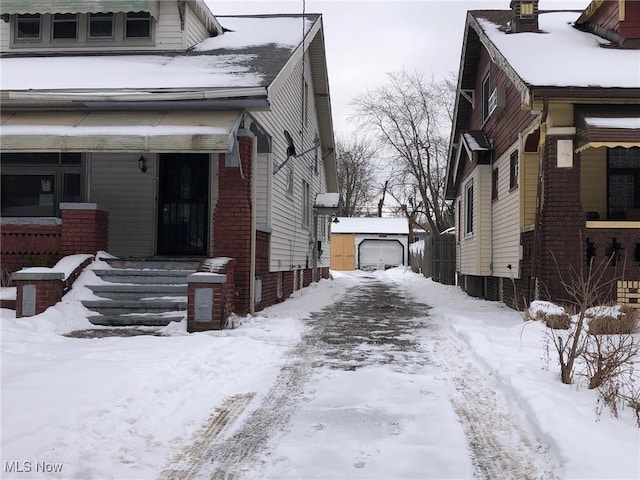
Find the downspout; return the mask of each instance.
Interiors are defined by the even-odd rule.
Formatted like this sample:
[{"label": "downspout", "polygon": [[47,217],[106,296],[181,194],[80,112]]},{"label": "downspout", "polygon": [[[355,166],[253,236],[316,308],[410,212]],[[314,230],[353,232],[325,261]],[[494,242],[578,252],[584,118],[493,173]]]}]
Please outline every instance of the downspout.
[{"label": "downspout", "polygon": [[541,212],[543,200],[543,188],[544,184],[543,175],[543,169],[546,139],[546,122],[548,114],[548,99],[543,96],[543,107],[540,125],[540,132],[538,149],[539,151],[539,157],[538,174],[536,196],[536,207],[532,250],[531,269],[531,275],[529,287],[529,301],[539,298],[538,283],[541,234],[540,230],[541,226]]},{"label": "downspout", "polygon": [[256,187],[257,165],[257,137],[253,136],[252,139],[252,150],[251,183],[251,234],[250,257],[250,297],[249,308],[251,316],[255,314],[255,285],[256,263],[256,220],[257,212]]}]

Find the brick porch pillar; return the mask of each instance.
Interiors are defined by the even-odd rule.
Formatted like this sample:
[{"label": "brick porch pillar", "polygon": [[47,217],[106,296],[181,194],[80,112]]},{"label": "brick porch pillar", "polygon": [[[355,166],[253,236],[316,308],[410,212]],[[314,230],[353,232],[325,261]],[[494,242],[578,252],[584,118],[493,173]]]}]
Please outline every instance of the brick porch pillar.
[{"label": "brick porch pillar", "polygon": [[49,307],[54,305],[62,299],[64,273],[43,271],[39,268],[34,268],[17,271],[12,275],[12,279],[17,288],[16,307],[16,317],[19,318],[31,316],[39,314],[43,312]]},{"label": "brick porch pillar", "polygon": [[60,206],[62,222],[62,236],[60,250],[60,255],[66,255],[84,253],[94,253],[100,250],[107,251],[108,247],[108,212],[100,209],[95,203],[61,203]]}]

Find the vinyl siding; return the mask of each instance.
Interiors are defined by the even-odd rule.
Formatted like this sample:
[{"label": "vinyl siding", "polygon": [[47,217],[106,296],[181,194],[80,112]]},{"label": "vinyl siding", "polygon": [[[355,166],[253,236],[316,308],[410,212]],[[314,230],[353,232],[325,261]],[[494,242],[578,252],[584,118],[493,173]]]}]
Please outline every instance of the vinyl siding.
[{"label": "vinyl siding", "polygon": [[[520,194],[518,189],[510,190],[510,151],[496,162],[493,168],[498,168],[498,197],[492,204],[492,211],[491,220],[493,228],[492,235],[492,256],[493,276],[502,277],[512,277],[519,278],[519,267],[520,237],[519,202]],[[518,182],[522,183],[522,176]],[[511,270],[506,266],[511,265]]]},{"label": "vinyl siding", "polygon": [[137,161],[140,154],[93,153],[90,162],[90,176],[89,201],[94,202],[109,213],[109,253],[118,256],[150,256],[154,254],[155,246],[154,228],[156,214],[155,199],[155,180],[157,169],[156,157],[152,154],[144,154],[148,162],[148,170],[144,175],[138,170]]},{"label": "vinyl siding", "polygon": [[270,181],[273,176],[272,157],[271,153],[263,153],[258,154],[257,163],[256,188],[256,222],[257,228],[268,232],[271,228],[271,186]]},{"label": "vinyl siding", "polygon": [[[170,1],[162,0],[160,4],[159,20],[155,25],[155,45],[143,44],[129,44],[118,42],[107,42],[92,46],[86,42],[80,41],[64,45],[46,46],[35,44],[31,47],[21,47],[10,50],[21,53],[60,51],[58,52],[73,51],[98,51],[102,52],[106,49],[113,51],[142,50],[183,50],[192,44],[187,45],[188,41],[193,41],[197,40],[200,29],[204,29],[195,14],[187,15],[188,21],[185,30],[190,31],[191,39],[187,40],[180,28],[180,20],[177,1]],[[2,52],[7,52],[10,48],[10,23],[0,21],[0,48]],[[209,36],[205,29],[205,34],[203,39]]]},{"label": "vinyl siding", "polygon": [[532,227],[535,223],[536,203],[539,165],[539,157],[538,153],[523,153],[521,157],[521,177],[520,194],[522,199],[521,218],[520,227]]},{"label": "vinyl siding", "polygon": [[[456,200],[461,200],[461,215],[462,225],[461,232],[462,236],[459,247],[458,260],[458,272],[467,275],[490,275],[491,249],[490,241],[491,225],[491,166],[481,165],[475,168],[471,174],[465,180],[461,186],[461,196]],[[467,235],[465,222],[466,216],[466,203],[465,199],[466,187],[472,180],[474,184],[473,215],[473,233]]]},{"label": "vinyl siding", "polygon": [[[312,170],[315,164],[313,151],[300,158],[290,159],[287,165],[292,167],[294,172],[294,192],[290,199],[286,194],[286,166],[272,177],[272,222],[271,251],[271,271],[285,271],[295,268],[304,268],[307,264],[311,265],[311,228],[302,225],[302,210],[303,200],[302,186],[303,180],[310,184],[312,205],[316,194],[326,191],[325,175],[319,151],[318,154],[318,174]],[[272,138],[272,160],[274,165],[279,165],[286,160],[286,152],[287,144],[282,131],[287,130],[291,135],[298,153],[310,148],[318,130],[313,88],[308,59],[304,68],[308,86],[309,111],[307,125],[303,126],[302,115],[302,103],[303,92],[302,81],[303,65],[301,60],[296,65],[292,72],[271,100],[271,111],[251,113]],[[318,267],[329,267],[330,257],[328,242],[322,257],[318,263]]]},{"label": "vinyl siding", "polygon": [[599,213],[601,221],[607,219],[607,187],[606,183],[607,173],[607,148],[590,148],[580,153],[581,185],[581,199],[584,212],[594,211]]},{"label": "vinyl siding", "polygon": [[185,33],[184,37],[185,43],[182,48],[189,48],[201,42],[210,37],[210,35],[203,23],[198,19],[196,14],[191,8],[187,6],[187,10],[185,26]]}]

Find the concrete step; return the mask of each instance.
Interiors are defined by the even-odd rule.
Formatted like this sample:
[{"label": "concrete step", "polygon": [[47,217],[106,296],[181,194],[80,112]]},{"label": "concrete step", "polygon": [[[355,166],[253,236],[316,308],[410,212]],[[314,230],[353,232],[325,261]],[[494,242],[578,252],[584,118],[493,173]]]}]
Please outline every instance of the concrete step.
[{"label": "concrete step", "polygon": [[141,301],[131,300],[86,300],[81,303],[90,310],[105,315],[140,314],[153,313],[157,314],[167,312],[184,311],[187,307],[187,302],[185,297],[176,297],[176,301],[164,300],[145,300]]},{"label": "concrete step", "polygon": [[132,300],[155,299],[167,297],[187,296],[187,288],[186,284],[172,285],[174,284],[156,285],[141,284],[135,285],[107,284],[99,285],[87,286],[95,294],[103,298],[119,300]]},{"label": "concrete step", "polygon": [[95,325],[119,327],[122,326],[165,326],[173,322],[179,322],[183,320],[185,316],[177,315],[95,315],[87,317],[90,322]]},{"label": "concrete step", "polygon": [[187,284],[187,276],[193,272],[193,270],[147,270],[125,269],[105,269],[103,270],[93,270],[94,273],[103,280],[114,283],[125,284],[166,285]]},{"label": "concrete step", "polygon": [[201,258],[181,258],[159,257],[137,258],[132,257],[128,258],[118,258],[114,259],[106,258],[99,259],[107,263],[112,267],[118,269],[134,269],[157,270],[188,270],[195,271],[202,260]]}]

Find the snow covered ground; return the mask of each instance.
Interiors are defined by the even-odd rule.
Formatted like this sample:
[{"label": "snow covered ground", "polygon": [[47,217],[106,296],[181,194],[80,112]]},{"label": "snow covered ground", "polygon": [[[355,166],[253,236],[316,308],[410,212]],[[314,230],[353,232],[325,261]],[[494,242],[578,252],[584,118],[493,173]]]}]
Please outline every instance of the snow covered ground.
[{"label": "snow covered ground", "polygon": [[[344,478],[339,453],[361,455],[354,463],[349,456],[349,478],[417,477],[416,465],[428,464],[421,478],[467,478],[484,473],[489,478],[492,470],[478,470],[472,459],[499,443],[513,446],[513,462],[523,460],[522,445],[542,450],[552,476],[575,479],[640,479],[640,433],[629,408],[616,420],[607,411],[597,414],[596,394],[580,384],[567,386],[560,383],[557,363],[545,353],[544,328],[539,322],[523,322],[521,315],[499,303],[470,299],[457,288],[440,285],[401,268],[374,273],[374,279],[402,292],[405,297],[432,307],[414,321],[431,327],[416,329],[415,340],[433,361],[416,363],[410,375],[373,365],[361,368],[357,377],[314,362],[306,377],[299,378],[304,400],[290,414],[280,436],[267,449],[259,471],[273,478],[286,477],[310,478],[312,471],[325,478]],[[2,355],[1,440],[2,478],[155,479],[181,461],[176,456],[192,445],[202,430],[226,406],[231,406],[225,425],[218,422],[218,436],[229,437],[251,419],[297,357],[291,357],[309,335],[309,315],[346,298],[370,281],[371,273],[340,273],[295,293],[291,299],[258,313],[255,317],[236,319],[234,329],[187,335],[184,322],[164,328],[161,336],[113,337],[85,339],[65,337],[63,333],[91,327],[76,299],[92,296],[84,286],[94,274],[85,271],[62,302],[36,317],[16,320],[13,310],[1,310]],[[317,420],[330,407],[363,413],[373,409],[386,418],[384,442],[358,436],[356,417],[345,419],[344,428]],[[317,449],[295,449],[313,435]],[[256,479],[259,470],[249,470],[243,476]],[[496,427],[486,431],[474,427],[483,424]]]}]

